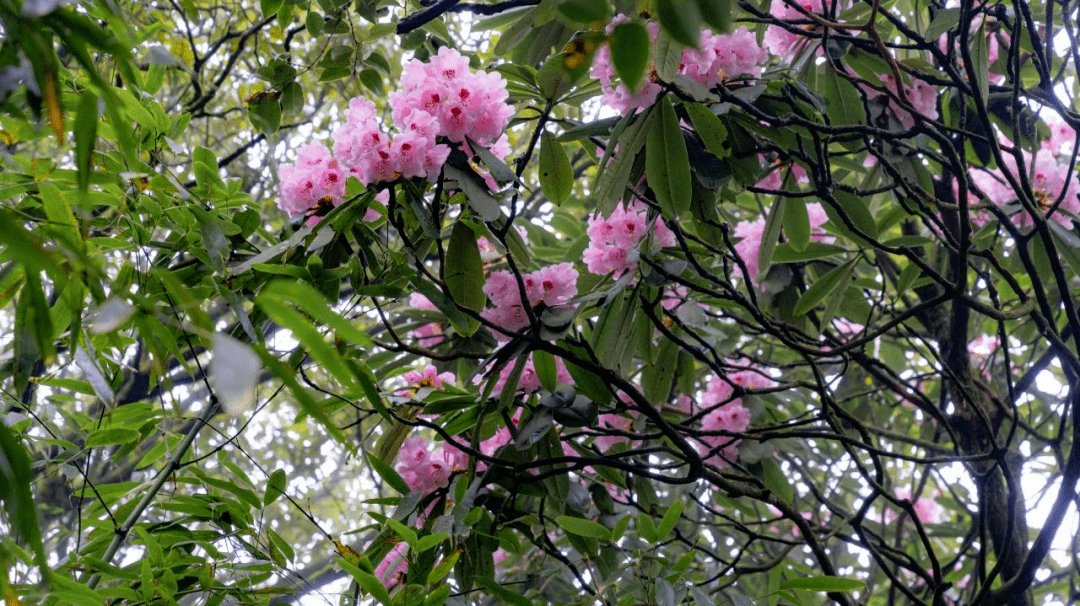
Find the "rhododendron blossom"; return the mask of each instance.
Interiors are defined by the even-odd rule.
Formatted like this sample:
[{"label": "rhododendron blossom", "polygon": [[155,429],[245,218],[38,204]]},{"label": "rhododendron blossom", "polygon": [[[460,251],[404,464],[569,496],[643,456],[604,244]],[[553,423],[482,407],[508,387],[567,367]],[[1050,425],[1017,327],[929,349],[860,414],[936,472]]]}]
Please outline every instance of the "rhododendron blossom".
[{"label": "rhododendron blossom", "polygon": [[[1048,217],[1068,227],[1073,219],[1062,211],[1074,214],[1080,213],[1080,201],[1077,196],[1080,192],[1075,173],[1070,171],[1067,164],[1060,164],[1050,151],[1041,148],[1033,155],[1026,151],[1022,152],[1024,167],[1018,168],[1014,156],[1010,153],[1003,154],[1003,166],[1020,182],[1019,169],[1025,172],[1039,210],[1045,213],[1055,209]],[[990,201],[999,206],[1016,201],[1018,197],[1000,169],[972,171],[970,176],[972,181]],[[1031,223],[1028,211],[1022,210],[1012,217],[1017,226],[1027,226]],[[1060,206],[1054,207],[1060,197]]]},{"label": "rhododendron blossom", "polygon": [[[746,266],[747,276],[750,282],[759,282],[760,264],[760,250],[766,223],[765,217],[761,217],[755,220],[739,222],[733,231],[733,235],[741,240],[733,247]],[[821,242],[831,242],[833,237],[824,232],[821,228],[828,220],[828,216],[823,207],[820,203],[805,204],[811,230],[811,240]]]},{"label": "rhododendron blossom", "polygon": [[429,450],[429,442],[420,436],[411,436],[404,441],[398,454],[398,465],[395,469],[413,492],[428,493],[448,485],[451,474],[466,470],[468,463],[468,456],[455,448],[441,445],[433,450]]},{"label": "rhododendron blossom", "polygon": [[[811,30],[813,26],[806,13],[815,14],[821,14],[823,10],[821,0],[772,0],[769,12],[771,16],[782,21],[793,22],[789,27]],[[780,25],[769,25],[766,29],[764,37],[764,45],[770,53],[786,59],[796,51],[800,43],[808,39]]]},{"label": "rhododendron blossom", "polygon": [[[685,49],[677,72],[711,89],[721,82],[729,79],[747,75],[757,78],[761,73],[761,65],[768,59],[768,54],[758,45],[755,35],[744,26],[728,34],[715,34],[706,29],[702,31],[698,47]],[[608,45],[602,45],[597,51],[593,61],[591,75],[600,81],[603,92],[602,103],[624,114],[652,105],[663,87],[650,76],[633,93],[621,82],[615,84],[616,72]],[[627,15],[618,15],[606,28],[606,33],[611,34],[617,25],[631,21]],[[646,25],[651,41],[655,45],[659,29],[658,23],[651,22]],[[650,75],[655,74],[655,69],[651,63],[647,69]]]},{"label": "rhododendron blossom", "polygon": [[300,148],[295,165],[282,165],[279,170],[280,187],[279,191],[278,206],[292,217],[304,214],[321,203],[333,205],[340,204],[344,195],[348,173],[330,153],[324,145],[317,143],[310,143]]},{"label": "rhododendron blossom", "polygon": [[[578,273],[571,263],[562,263],[543,268],[535,272],[522,274],[521,278],[527,303],[522,301],[518,281],[514,274],[507,270],[498,270],[489,275],[483,289],[489,301],[495,307],[483,310],[481,316],[490,322],[510,332],[516,332],[529,325],[529,316],[525,309],[526,303],[532,310],[542,303],[548,308],[559,306],[577,294],[577,282]],[[494,331],[496,339],[503,341],[510,340],[508,336],[499,331]]]},{"label": "rhododendron blossom", "polygon": [[504,132],[514,112],[513,107],[507,104],[508,95],[505,81],[498,73],[470,72],[468,60],[453,49],[442,46],[436,56],[426,63],[414,59],[404,66],[402,77],[403,90],[389,94],[393,118],[400,123],[406,122],[409,116],[418,113],[429,115],[438,122],[436,132],[454,142],[465,142],[466,138],[486,147],[494,146],[504,136]]},{"label": "rhododendron blossom", "polygon": [[737,458],[740,440],[720,434],[727,433],[743,433],[750,425],[750,414],[743,404],[741,398],[734,397],[734,384],[750,390],[767,388],[775,385],[774,381],[760,372],[747,369],[726,375],[726,379],[714,375],[709,380],[700,402],[700,409],[706,412],[701,421],[701,429],[703,433],[696,441],[697,450],[708,464],[721,468]]},{"label": "rhododendron blossom", "polygon": [[439,142],[438,136],[459,144],[467,139],[490,149],[497,157],[504,158],[510,150],[505,130],[515,109],[509,104],[505,81],[497,74],[470,71],[467,60],[454,50],[444,46],[428,64],[414,60],[405,66],[403,77],[404,90],[391,93],[388,98],[392,114],[400,133],[391,136],[380,126],[375,104],[364,98],[352,98],[345,113],[346,123],[334,132],[333,158],[326,148],[318,144],[310,144],[301,150],[296,166],[282,166],[279,172],[281,183],[279,206],[292,216],[307,212],[319,204],[339,204],[344,194],[346,177],[354,175],[364,186],[403,179],[424,178],[434,182],[452,150],[449,144]]},{"label": "rhododendron blossom", "polygon": [[[425,324],[414,330],[410,334],[421,346],[428,347],[432,347],[441,343],[444,339],[444,325],[438,322],[433,322]],[[438,311],[438,308],[426,297],[419,293],[410,294],[409,305],[418,309],[433,311]]]},{"label": "rhododendron blossom", "polygon": [[[647,207],[637,200],[629,205],[616,208],[607,219],[599,215],[591,217],[588,222],[587,234],[589,238],[589,245],[583,254],[583,260],[591,273],[602,275],[613,273],[616,279],[628,270],[633,271],[637,268],[638,245],[649,233]],[[675,245],[675,235],[658,216],[651,229],[656,247],[669,247]]]},{"label": "rhododendron blossom", "polygon": [[409,387],[405,390],[397,393],[409,397],[416,397],[421,390],[427,389],[442,390],[445,384],[454,385],[456,378],[453,373],[447,372],[439,373],[435,366],[428,364],[421,370],[412,370],[405,373],[402,378],[408,383]]},{"label": "rhododendron blossom", "polygon": [[[537,374],[532,354],[530,353],[521,372],[517,387],[519,393],[529,394],[539,391],[541,387],[540,379]],[[561,358],[556,358],[556,381],[560,384],[573,385],[573,379]],[[503,367],[493,388],[493,393],[497,394],[501,393],[509,376],[513,372],[514,362]],[[482,382],[482,378],[477,376],[476,383]]]}]

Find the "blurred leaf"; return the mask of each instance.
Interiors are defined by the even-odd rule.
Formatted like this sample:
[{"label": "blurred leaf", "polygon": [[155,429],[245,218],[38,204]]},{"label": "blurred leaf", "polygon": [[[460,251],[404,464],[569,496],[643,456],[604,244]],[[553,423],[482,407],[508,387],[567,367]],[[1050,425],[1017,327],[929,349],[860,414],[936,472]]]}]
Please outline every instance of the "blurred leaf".
[{"label": "blurred leaf", "polygon": [[619,77],[630,91],[637,91],[650,60],[650,37],[644,25],[635,21],[631,21],[617,25],[610,36],[610,46],[611,60]]},{"label": "blurred leaf", "polygon": [[586,537],[609,540],[611,536],[610,530],[601,524],[590,520],[563,515],[555,518],[556,523],[566,531],[579,536]]},{"label": "blurred leaf", "polygon": [[266,488],[263,499],[263,504],[268,505],[276,501],[278,497],[285,493],[287,485],[287,475],[284,469],[276,469],[270,475],[268,479]]},{"label": "blurred leaf", "polygon": [[43,547],[35,504],[30,488],[32,477],[29,458],[24,448],[17,438],[4,423],[0,423],[0,498],[3,502],[8,521],[14,526],[10,529],[14,537],[22,540],[34,553],[36,563],[42,567],[43,575],[47,561]]},{"label": "blurred leaf", "polygon": [[97,128],[99,120],[97,96],[88,91],[82,91],[77,111],[75,127],[76,159],[80,189],[86,191],[89,185],[92,168],[92,154],[97,135]]},{"label": "blurred leaf", "polygon": [[209,382],[214,394],[228,415],[238,417],[252,411],[256,402],[257,388],[260,378],[261,363],[257,354],[247,345],[228,335],[216,332],[212,337],[212,358],[209,365]]},{"label": "blurred leaf", "polygon": [[695,48],[699,48],[701,20],[698,11],[698,4],[696,0],[656,0],[655,5],[656,13],[661,26],[675,40],[686,46]]},{"label": "blurred leaf", "polygon": [[785,582],[780,586],[780,590],[805,590],[823,592],[840,592],[857,590],[865,587],[865,582],[860,580],[824,575],[793,579]]}]

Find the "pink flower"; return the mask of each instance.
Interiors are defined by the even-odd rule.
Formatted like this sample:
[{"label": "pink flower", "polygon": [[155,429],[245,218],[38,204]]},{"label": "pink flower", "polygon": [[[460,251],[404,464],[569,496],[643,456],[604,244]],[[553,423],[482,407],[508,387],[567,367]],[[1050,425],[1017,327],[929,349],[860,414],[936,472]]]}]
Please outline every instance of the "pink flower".
[{"label": "pink flower", "polygon": [[[600,275],[612,273],[616,279],[626,271],[636,271],[638,255],[638,244],[650,234],[647,206],[636,200],[629,205],[617,207],[607,219],[598,215],[590,218],[587,233],[590,242],[583,254],[583,260],[586,264],[589,272]],[[676,242],[674,234],[659,217],[655,217],[651,231],[656,248],[674,246]]]},{"label": "pink flower", "polygon": [[468,456],[455,448],[441,445],[433,451],[429,451],[429,443],[423,437],[411,436],[405,440],[398,454],[398,464],[396,470],[412,491],[427,493],[448,485],[449,479],[454,472],[464,471],[468,463]]},{"label": "pink flower", "polygon": [[[760,76],[761,66],[768,58],[768,54],[757,43],[756,36],[745,27],[741,27],[729,34],[715,34],[708,30],[702,30],[698,49],[685,49],[677,72],[711,89],[723,81],[743,75]],[[594,57],[591,75],[599,80],[603,92],[602,103],[625,115],[649,106],[654,103],[662,88],[655,78],[655,67],[650,63],[647,68],[648,77],[640,85],[637,91],[630,91],[623,82],[615,83],[616,71],[611,59],[610,47],[605,44],[600,47]],[[630,21],[630,17],[618,14],[606,28],[606,33],[611,34],[617,26]],[[647,24],[652,44],[656,44],[659,28],[657,23],[651,22]]]},{"label": "pink flower", "polygon": [[[522,274],[521,279],[525,292],[527,303],[521,300],[519,284],[514,275],[506,270],[496,271],[489,275],[483,290],[493,307],[484,310],[481,315],[490,322],[508,331],[516,332],[529,325],[525,304],[534,309],[542,302],[548,308],[559,306],[578,294],[576,284],[578,273],[569,262],[543,268],[535,272]],[[499,331],[494,331],[497,340],[505,341],[510,338]]]},{"label": "pink flower", "polygon": [[407,570],[408,562],[407,556],[408,548],[407,544],[403,542],[397,542],[393,546],[376,568],[374,572],[375,576],[389,589],[402,581]]},{"label": "pink flower", "polygon": [[416,397],[419,392],[424,389],[428,389],[441,390],[445,384],[453,385],[456,380],[455,374],[449,372],[439,373],[433,365],[429,364],[419,371],[414,370],[404,373],[403,378],[409,385],[408,389],[398,392],[398,395],[402,395],[408,397]]},{"label": "pink flower", "polygon": [[760,268],[759,257],[761,242],[764,235],[766,221],[763,217],[753,221],[744,221],[735,226],[733,235],[741,240],[734,247],[736,252],[746,266],[746,273],[745,278],[750,282],[757,283]]},{"label": "pink flower", "polygon": [[299,150],[296,165],[282,165],[279,170],[280,187],[279,191],[278,206],[291,216],[296,216],[307,212],[321,203],[335,205],[340,204],[344,195],[348,174],[331,155],[326,147],[318,143],[310,143]]},{"label": "pink flower", "polygon": [[[805,13],[818,14],[823,12],[821,0],[772,0],[770,8],[770,15],[779,20],[790,22],[801,22],[796,28],[810,31],[813,27]],[[787,60],[797,49],[801,41],[807,40],[811,43],[815,43],[813,39],[798,35],[779,25],[769,25],[766,29],[764,40],[764,45],[771,53]],[[802,12],[795,6],[801,7]]]},{"label": "pink flower", "polygon": [[702,435],[694,441],[699,454],[704,457],[706,463],[722,468],[737,458],[740,440],[723,434],[735,434],[745,432],[750,424],[750,414],[743,404],[741,398],[734,397],[734,384],[748,390],[763,389],[776,385],[772,379],[760,372],[752,369],[746,369],[729,374],[724,378],[714,375],[708,381],[700,402],[700,410],[707,412],[701,419]]},{"label": "pink flower", "polygon": [[[1075,175],[1070,173],[1067,164],[1059,164],[1050,151],[1041,148],[1034,155],[1024,150],[1022,156],[1024,163],[1023,167],[1018,167],[1014,156],[1009,153],[1003,155],[1003,167],[1021,183],[1020,171],[1024,171],[1033,193],[1035,202],[1041,211],[1048,212],[1061,196],[1062,201],[1050,218],[1069,227],[1072,220],[1063,210],[1075,214],[1080,213],[1080,201],[1077,197],[1080,191]],[[1019,199],[999,168],[991,170],[974,170],[970,176],[971,180],[993,204],[1001,206]],[[1022,210],[1012,217],[1015,224],[1025,227],[1031,223],[1027,211]]]}]

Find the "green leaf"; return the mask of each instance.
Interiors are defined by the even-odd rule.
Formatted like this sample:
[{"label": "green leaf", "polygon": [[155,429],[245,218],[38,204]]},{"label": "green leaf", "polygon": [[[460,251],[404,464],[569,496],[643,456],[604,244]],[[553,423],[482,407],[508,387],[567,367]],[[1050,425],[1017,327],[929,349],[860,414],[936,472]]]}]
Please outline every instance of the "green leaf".
[{"label": "green leaf", "polygon": [[29,546],[35,555],[35,560],[45,573],[46,560],[35,505],[30,488],[30,483],[32,478],[29,458],[23,446],[7,426],[0,422],[0,498],[3,502],[8,520],[13,524],[12,533],[15,537],[20,538]]},{"label": "green leaf", "polygon": [[561,205],[569,198],[574,184],[574,173],[569,159],[564,149],[557,139],[548,132],[544,132],[541,138],[539,154],[539,177],[541,188],[546,197],[556,205]]},{"label": "green leaf", "polygon": [[698,48],[700,40],[700,30],[701,22],[696,0],[656,0],[656,10],[658,19],[662,28],[671,35],[673,39],[689,47]]},{"label": "green leaf", "polygon": [[649,136],[656,113],[654,105],[636,116],[628,116],[624,119],[622,132],[617,126],[608,142],[604,157],[600,160],[601,166],[597,173],[596,183],[592,189],[596,197],[597,210],[605,216],[609,215],[625,192],[636,157]]},{"label": "green leaf", "polygon": [[811,227],[806,205],[802,199],[792,199],[787,204],[783,222],[784,232],[794,250],[798,252],[804,251],[811,241]]},{"label": "green leaf", "polygon": [[606,22],[608,19],[608,2],[599,2],[592,0],[563,0],[558,6],[558,11],[568,18],[577,22],[590,24],[596,22]]},{"label": "green leaf", "polygon": [[76,146],[76,164],[78,171],[79,188],[84,191],[88,190],[92,169],[92,154],[97,135],[97,128],[99,120],[98,107],[98,97],[85,89],[81,94],[76,116],[75,129],[74,133]]},{"label": "green leaf", "polygon": [[861,589],[865,586],[865,582],[859,580],[833,576],[823,575],[819,576],[807,577],[793,579],[785,582],[780,586],[780,590],[805,590],[823,592],[841,592]]},{"label": "green leaf", "polygon": [[459,221],[454,224],[448,246],[444,271],[444,280],[453,300],[463,308],[478,312],[484,308],[487,298],[483,290],[485,279],[484,268],[477,241],[477,236],[465,223]]},{"label": "green leaf", "polygon": [[282,91],[281,98],[282,113],[293,114],[298,114],[302,113],[304,106],[304,96],[302,87],[299,82],[293,81],[285,85]]},{"label": "green leaf", "polygon": [[926,29],[923,36],[926,41],[932,43],[936,42],[939,37],[956,27],[959,23],[961,8],[946,8],[944,9],[938,9],[933,19]]},{"label": "green leaf", "polygon": [[353,577],[365,593],[373,597],[381,604],[388,606],[391,602],[390,596],[386,588],[380,580],[372,574],[365,571],[343,559],[339,558],[337,561],[339,566]]},{"label": "green leaf", "polygon": [[661,29],[658,34],[654,52],[655,59],[654,63],[657,74],[661,80],[668,82],[673,81],[678,74],[678,70],[682,62],[685,45],[677,41],[666,30]]},{"label": "green leaf", "polygon": [[690,209],[692,190],[691,171],[685,142],[679,120],[671,103],[670,96],[664,96],[660,103],[660,124],[648,133],[646,149],[646,172],[648,183],[655,195],[660,206],[662,216],[667,220],[676,220]]},{"label": "green leaf", "polygon": [[369,452],[365,454],[368,462],[380,477],[389,485],[401,494],[405,495],[409,494],[410,490],[409,486],[393,468],[373,453]]},{"label": "green leaf", "polygon": [[610,529],[595,521],[563,515],[556,517],[555,521],[560,527],[569,532],[578,536],[592,538],[609,540],[611,537]]},{"label": "green leaf", "polygon": [[260,0],[260,5],[262,13],[264,16],[268,17],[276,14],[283,4],[284,0]]},{"label": "green leaf", "polygon": [[550,392],[555,390],[557,386],[557,364],[555,358],[550,352],[538,350],[533,352],[532,357],[535,371],[543,389]]},{"label": "green leaf", "polygon": [[432,569],[428,576],[426,581],[428,585],[433,585],[443,580],[453,568],[461,554],[461,550],[455,550]]},{"label": "green leaf", "polygon": [[777,246],[773,255],[773,263],[793,263],[818,260],[850,252],[842,246],[820,242],[810,241],[803,250],[797,250],[789,243],[782,243]]},{"label": "green leaf", "polygon": [[280,126],[282,110],[280,101],[270,94],[262,94],[254,101],[248,104],[249,115],[252,125],[260,132],[266,134],[271,134],[276,132]]},{"label": "green leaf", "polygon": [[609,42],[612,62],[619,77],[630,91],[637,91],[644,75],[650,58],[650,37],[644,25],[636,21],[630,21],[616,26],[611,35]]},{"label": "green leaf", "polygon": [[793,503],[795,496],[795,492],[794,488],[775,460],[771,459],[766,459],[762,464],[764,474],[763,481],[766,487],[778,497],[782,500],[788,503]]},{"label": "green leaf", "polygon": [[133,429],[121,428],[110,428],[96,430],[90,433],[86,441],[86,447],[89,448],[111,445],[125,444],[136,441],[139,437],[139,432]]},{"label": "green leaf", "polygon": [[417,542],[416,552],[421,553],[425,552],[437,546],[445,541],[449,538],[449,535],[445,533],[433,533],[420,538]]},{"label": "green leaf", "polygon": [[263,288],[256,300],[272,300],[298,308],[322,324],[333,329],[338,337],[359,346],[371,346],[371,340],[362,330],[330,308],[326,298],[307,282],[295,282],[284,280],[274,280]]},{"label": "green leaf", "polygon": [[687,102],[684,106],[690,118],[696,132],[704,144],[707,151],[717,157],[722,159],[730,155],[730,148],[726,147],[728,132],[722,121],[704,104]]},{"label": "green leaf", "polygon": [[657,535],[661,540],[666,539],[675,528],[683,511],[684,503],[684,499],[676,499],[668,509],[661,520],[656,529]]},{"label": "green leaf", "polygon": [[475,581],[494,596],[503,602],[509,604],[516,606],[534,606],[533,602],[517,591],[513,591],[504,587],[494,580],[486,577],[477,577]]},{"label": "green leaf", "polygon": [[287,475],[284,469],[276,469],[269,476],[263,499],[263,504],[268,505],[272,503],[285,492],[287,485]]},{"label": "green leaf", "polygon": [[778,197],[774,201],[768,213],[762,236],[759,253],[759,276],[763,278],[771,266],[773,253],[778,243],[779,237],[788,200],[783,197]]},{"label": "green leaf", "polygon": [[728,32],[731,26],[732,0],[697,0],[697,5],[703,21],[710,26],[714,33],[721,33]]},{"label": "green leaf", "polygon": [[972,70],[979,93],[984,102],[988,102],[989,98],[989,87],[988,54],[989,47],[987,35],[985,20],[974,34],[974,38],[972,39],[970,52],[972,61]]},{"label": "green leaf", "polygon": [[864,112],[861,99],[853,84],[846,79],[838,75],[835,69],[830,64],[823,67],[825,71],[824,78],[825,83],[824,94],[828,118],[832,124],[860,124],[864,118]]},{"label": "green leaf", "polygon": [[854,258],[843,264],[834,268],[813,282],[800,297],[795,306],[792,313],[797,317],[803,315],[812,309],[837,289],[846,285],[858,258]]}]

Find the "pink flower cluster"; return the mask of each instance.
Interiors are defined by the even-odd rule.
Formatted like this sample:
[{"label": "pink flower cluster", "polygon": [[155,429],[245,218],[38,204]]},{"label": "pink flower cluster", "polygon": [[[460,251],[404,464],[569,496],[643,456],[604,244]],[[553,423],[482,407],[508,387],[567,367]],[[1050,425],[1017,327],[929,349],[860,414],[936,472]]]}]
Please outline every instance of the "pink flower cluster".
[{"label": "pink flower cluster", "polygon": [[[809,31],[813,27],[805,13],[818,14],[823,13],[822,0],[772,0],[769,11],[771,16],[782,21],[791,22],[803,22],[795,27]],[[790,57],[798,48],[800,41],[808,39],[782,26],[768,25],[764,37],[764,46],[773,54],[785,59]]]},{"label": "pink flower cluster", "polygon": [[[513,273],[507,270],[498,270],[489,275],[483,288],[489,302],[495,307],[483,310],[481,316],[490,322],[510,332],[516,332],[529,325],[529,319],[524,305],[534,309],[541,303],[550,308],[561,305],[576,295],[578,273],[570,262],[546,267],[534,272],[521,275],[527,302],[522,301],[518,281]],[[508,341],[510,337],[499,331],[493,331],[500,342]]]},{"label": "pink flower cluster", "polygon": [[[444,325],[435,321],[421,326],[410,333],[422,347],[432,347],[441,343],[444,339]],[[410,297],[409,302],[410,306],[418,309],[434,311],[438,311],[438,308],[428,299],[424,295],[417,293],[413,293]]]},{"label": "pink flower cluster", "polygon": [[507,102],[508,94],[505,81],[498,73],[470,72],[468,60],[452,49],[443,46],[429,63],[413,60],[405,65],[402,76],[403,90],[391,93],[389,97],[393,118],[399,122],[407,122],[414,112],[424,113],[436,119],[439,125],[438,133],[454,142],[463,143],[467,138],[484,147],[493,147],[502,136],[514,110]]},{"label": "pink flower cluster", "polygon": [[706,463],[722,468],[738,457],[738,445],[740,440],[720,434],[720,432],[739,433],[746,431],[750,423],[750,414],[743,404],[741,398],[733,398],[735,384],[750,390],[771,387],[775,385],[774,381],[760,372],[747,369],[727,375],[725,379],[716,376],[710,377],[700,403],[701,410],[707,411],[701,420],[702,434],[696,444],[699,454],[704,457]]},{"label": "pink flower cluster", "polygon": [[303,214],[320,203],[324,199],[330,203],[339,203],[344,195],[348,173],[331,154],[324,145],[312,142],[299,149],[296,165],[283,165],[279,170],[280,187],[278,204],[280,208],[292,216]]},{"label": "pink flower cluster", "polygon": [[408,545],[403,542],[394,543],[394,545],[375,569],[374,574],[388,589],[401,582],[407,570],[408,564],[407,554],[408,552]]},{"label": "pink flower cluster", "polygon": [[789,171],[795,183],[804,184],[810,180],[805,168],[796,162],[785,162],[781,159],[777,159],[770,165],[768,174],[756,184],[756,187],[769,190],[778,191],[782,190],[783,180]]},{"label": "pink flower cluster", "polygon": [[[1018,167],[1015,157],[1010,152],[1003,155],[1003,167],[1019,181],[1021,170],[1027,175],[1036,203],[1042,212],[1049,212],[1060,196],[1062,201],[1050,218],[1068,227],[1073,219],[1061,211],[1067,211],[1072,214],[1080,214],[1080,189],[1074,172],[1070,172],[1067,163],[1059,163],[1051,150],[1039,149],[1034,155],[1026,151],[1022,152],[1023,166]],[[970,176],[972,181],[990,201],[999,206],[1018,200],[1017,196],[1000,169],[973,171]],[[1020,226],[1031,225],[1030,217],[1026,211],[1022,211],[1013,216],[1014,223]]]},{"label": "pink flower cluster", "polygon": [[[926,118],[933,119],[938,118],[937,103],[939,91],[931,85],[919,79],[913,78],[911,86],[902,85],[903,97],[918,114]],[[890,99],[889,107],[898,120],[905,129],[911,129],[916,121],[913,115],[906,110],[899,106],[895,99]],[[900,97],[896,85],[895,79],[890,75],[879,75],[880,80],[885,84],[886,89]],[[886,94],[868,87],[862,87],[866,90],[868,98],[873,99]]]},{"label": "pink flower cluster", "polygon": [[405,373],[402,378],[407,382],[408,388],[398,392],[398,395],[409,397],[424,397],[420,392],[424,390],[442,390],[445,383],[453,385],[457,379],[453,373],[447,372],[439,373],[435,366],[428,364],[421,370],[412,370]]},{"label": "pink flower cluster", "polygon": [[323,202],[339,204],[344,194],[346,177],[355,176],[363,185],[420,177],[435,180],[451,151],[451,147],[436,138],[443,137],[453,143],[463,143],[468,139],[483,147],[490,147],[496,156],[505,157],[510,151],[504,131],[515,109],[509,104],[505,81],[497,74],[470,71],[467,60],[454,50],[444,46],[428,64],[413,60],[405,66],[402,81],[405,89],[389,94],[391,113],[401,133],[392,137],[381,129],[374,103],[362,98],[352,99],[346,112],[346,124],[333,133],[334,156],[321,144],[310,144],[301,150],[296,164],[282,167],[279,172],[281,183],[278,205],[292,216],[303,213]]},{"label": "pink flower cluster", "polygon": [[397,121],[403,132],[397,136],[391,137],[383,132],[379,125],[375,106],[371,101],[361,98],[353,98],[346,112],[346,124],[332,134],[335,140],[334,153],[364,185],[406,178],[423,177],[434,181],[451,151],[448,145],[436,143],[436,136],[440,134],[441,126],[436,117],[421,111],[411,112]]},{"label": "pink flower cluster", "polygon": [[[758,45],[755,35],[744,26],[729,34],[715,34],[708,30],[702,31],[698,49],[685,49],[677,72],[711,89],[724,80],[745,75],[756,77],[761,75],[761,66],[769,55]],[[632,92],[622,83],[615,84],[616,73],[608,44],[598,49],[593,61],[591,75],[600,80],[603,92],[603,103],[624,114],[653,105],[662,87],[651,77],[641,84],[639,90]],[[629,16],[619,15],[613,19],[605,30],[610,35],[617,25],[631,21]],[[647,25],[651,40],[655,44],[660,26],[653,21]],[[648,71],[650,75],[655,75],[655,68],[650,64]]]},{"label": "pink flower cluster", "polygon": [[[541,384],[535,368],[532,354],[530,354],[521,373],[517,388],[518,393],[530,394],[541,390]],[[560,384],[573,385],[573,379],[561,358],[556,358],[556,381]],[[501,393],[509,376],[513,369],[513,362],[502,369],[493,389],[493,393],[497,394]],[[482,377],[477,377],[477,383],[482,381]]]},{"label": "pink flower cluster", "polygon": [[[648,224],[647,207],[638,200],[628,205],[616,208],[607,219],[599,215],[589,218],[587,233],[589,240],[589,245],[582,256],[589,272],[599,275],[613,273],[615,278],[620,277],[626,270],[633,271],[637,268],[638,245],[649,233]],[[675,237],[673,233],[660,218],[656,218],[652,230],[655,244],[661,247],[675,246]]]},{"label": "pink flower cluster", "polygon": [[420,436],[411,436],[404,441],[399,452],[396,470],[412,491],[427,493],[448,485],[451,475],[455,472],[465,471],[468,464],[468,455],[455,448],[442,445],[433,450],[429,450],[429,442]]},{"label": "pink flower cluster", "polygon": [[[746,266],[748,278],[751,282],[758,282],[760,270],[759,254],[766,224],[765,216],[756,220],[740,222],[733,231],[733,235],[741,240],[734,247],[736,252],[743,261]],[[828,221],[828,217],[820,203],[812,203],[806,205],[807,212],[812,232],[811,239],[818,242],[828,241],[832,239],[820,227]]]}]

